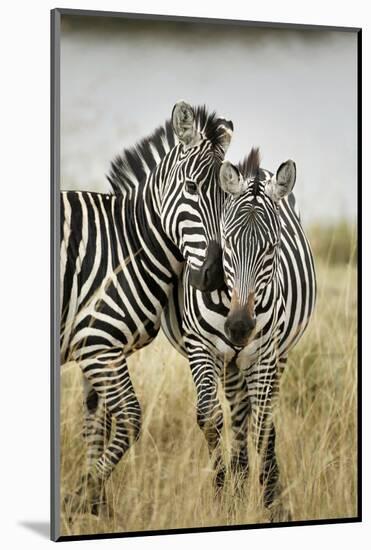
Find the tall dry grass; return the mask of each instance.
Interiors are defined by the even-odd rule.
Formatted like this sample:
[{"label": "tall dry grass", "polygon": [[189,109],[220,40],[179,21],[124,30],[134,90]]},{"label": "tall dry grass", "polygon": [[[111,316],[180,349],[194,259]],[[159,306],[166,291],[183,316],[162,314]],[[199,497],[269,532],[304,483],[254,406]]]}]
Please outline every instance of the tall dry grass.
[{"label": "tall dry grass", "polygon": [[[318,302],[313,320],[305,335],[290,355],[288,365],[283,377],[276,416],[278,457],[284,489],[283,497],[291,510],[294,520],[351,517],[356,515],[357,475],[356,415],[357,381],[356,357],[357,325],[356,267],[354,262],[355,244],[354,239],[344,260],[332,262],[330,254],[317,249]],[[131,375],[143,412],[143,427],[140,439],[125,456],[108,483],[108,492],[114,511],[113,517],[78,516],[71,525],[62,514],[61,523],[63,535],[76,534],[134,531],[267,522],[268,517],[262,506],[260,489],[257,480],[257,459],[250,444],[251,472],[241,497],[237,495],[230,482],[221,498],[215,498],[206,444],[195,419],[195,392],[187,362],[160,336],[150,346],[134,355],[129,361]],[[81,436],[82,422],[82,393],[80,372],[76,365],[72,364],[62,374],[61,435],[61,466],[62,494],[72,492],[84,470],[84,443]],[[226,420],[223,441],[227,453],[230,434],[228,422],[228,408],[223,400]]]}]

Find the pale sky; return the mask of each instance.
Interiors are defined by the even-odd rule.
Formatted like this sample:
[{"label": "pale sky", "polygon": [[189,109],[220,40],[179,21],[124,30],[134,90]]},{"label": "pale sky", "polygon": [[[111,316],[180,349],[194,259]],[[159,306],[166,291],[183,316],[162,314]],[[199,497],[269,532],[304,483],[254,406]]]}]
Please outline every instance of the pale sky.
[{"label": "pale sky", "polygon": [[87,25],[80,19],[65,16],[62,34],[61,82],[61,185],[63,189],[79,189],[105,191],[109,188],[105,178],[111,160],[124,146],[131,146],[169,118],[174,103],[182,98],[195,105],[206,103],[210,109],[234,121],[235,131],[227,159],[237,163],[255,144],[261,147],[263,168],[275,171],[280,163],[291,157],[297,164],[297,181],[295,189],[304,221],[331,221],[343,218],[353,221],[356,215],[357,112],[356,33],[335,31],[326,32],[262,29],[234,26],[147,22],[139,24],[119,19],[114,21],[94,18],[94,27]]}]

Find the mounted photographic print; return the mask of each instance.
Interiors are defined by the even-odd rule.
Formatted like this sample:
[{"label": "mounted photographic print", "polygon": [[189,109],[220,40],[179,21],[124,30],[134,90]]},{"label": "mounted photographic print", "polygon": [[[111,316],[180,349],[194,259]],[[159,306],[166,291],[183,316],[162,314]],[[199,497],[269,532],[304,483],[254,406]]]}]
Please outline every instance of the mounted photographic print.
[{"label": "mounted photographic print", "polygon": [[360,396],[358,271],[360,179],[360,29],[97,12],[59,9],[52,13],[52,539],[61,540],[360,521]]}]

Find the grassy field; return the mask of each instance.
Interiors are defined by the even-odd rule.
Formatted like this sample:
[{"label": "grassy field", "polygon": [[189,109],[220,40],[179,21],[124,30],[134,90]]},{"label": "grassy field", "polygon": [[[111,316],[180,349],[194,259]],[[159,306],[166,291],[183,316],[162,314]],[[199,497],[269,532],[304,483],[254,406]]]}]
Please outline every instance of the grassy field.
[{"label": "grassy field", "polygon": [[[318,228],[313,228],[312,239],[317,260],[318,300],[315,315],[305,335],[289,357],[289,362],[283,377],[276,417],[277,432],[277,451],[284,491],[283,496],[295,520],[348,517],[356,515],[357,472],[356,425],[357,374],[356,369],[357,333],[357,299],[354,231],[328,231],[325,245],[319,237]],[[256,472],[257,460],[252,449],[250,478],[240,498],[229,484],[221,498],[215,498],[206,444],[195,420],[195,393],[187,363],[160,335],[150,346],[134,355],[129,361],[130,372],[143,412],[143,428],[141,437],[118,467],[108,485],[109,496],[112,500],[114,511],[113,518],[98,518],[92,515],[78,516],[71,526],[62,516],[62,533],[69,534],[164,529],[267,522],[268,517],[262,506]],[[73,491],[84,468],[84,444],[81,436],[82,418],[82,393],[79,369],[71,363],[62,376],[62,427],[61,432],[62,494]],[[227,407],[224,402],[226,417],[224,442],[226,449],[229,436]]]}]

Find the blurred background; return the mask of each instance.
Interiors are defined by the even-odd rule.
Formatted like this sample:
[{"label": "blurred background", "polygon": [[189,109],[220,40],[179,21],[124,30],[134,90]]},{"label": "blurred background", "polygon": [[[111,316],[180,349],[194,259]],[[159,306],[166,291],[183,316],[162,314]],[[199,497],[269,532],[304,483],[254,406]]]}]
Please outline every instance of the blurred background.
[{"label": "blurred background", "polygon": [[[175,101],[184,99],[195,105],[204,103],[235,123],[235,132],[227,158],[238,163],[254,144],[261,147],[264,168],[274,171],[287,158],[296,160],[298,176],[295,191],[315,258],[318,286],[318,299],[315,314],[304,337],[290,354],[282,382],[277,417],[277,449],[286,499],[295,520],[352,517],[357,513],[357,250],[356,227],[357,201],[357,35],[351,32],[323,32],[249,28],[245,26],[130,21],[125,19],[62,17],[61,76],[61,189],[108,191],[106,176],[111,159],[124,147],[131,146],[169,118]],[[218,503],[213,492],[205,442],[195,420],[195,391],[187,362],[160,336],[151,345],[129,358],[129,370],[144,413],[143,435],[120,464],[110,482],[109,493],[115,508],[114,518],[82,517],[71,526],[63,515],[63,533],[70,534],[265,522],[254,462],[246,499],[236,499],[232,490]],[[84,449],[81,435],[82,393],[78,369],[70,368],[62,378],[62,495],[73,491],[84,464]],[[228,453],[229,430],[227,421],[224,436]]]},{"label": "blurred background", "polygon": [[181,98],[195,105],[205,103],[221,115],[234,120],[235,134],[227,157],[236,163],[255,145],[260,145],[264,167],[274,171],[282,161],[291,158],[297,162],[298,178],[295,190],[304,220],[314,222],[354,221],[356,214],[356,160],[357,156],[356,113],[356,33],[335,31],[323,32],[254,28],[223,24],[213,25],[178,22],[134,21],[110,18],[62,16],[61,74],[61,184],[63,189],[79,189],[105,191],[108,187],[105,175],[108,171],[110,161],[123,147],[132,145],[170,117],[173,104]]}]

